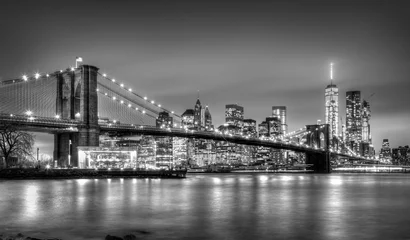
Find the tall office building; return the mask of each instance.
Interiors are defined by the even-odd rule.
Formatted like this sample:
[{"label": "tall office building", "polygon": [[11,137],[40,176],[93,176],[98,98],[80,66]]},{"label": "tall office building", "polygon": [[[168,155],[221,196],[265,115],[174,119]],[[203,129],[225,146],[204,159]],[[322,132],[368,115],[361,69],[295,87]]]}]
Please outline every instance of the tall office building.
[{"label": "tall office building", "polygon": [[269,136],[269,132],[268,123],[265,121],[264,121],[258,125],[258,136],[260,137],[264,136],[262,137],[267,137]]},{"label": "tall office building", "polygon": [[205,107],[204,118],[204,125],[206,130],[213,130],[212,119],[211,113],[210,112],[208,106]]},{"label": "tall office building", "polygon": [[388,139],[383,139],[382,147],[380,152],[380,156],[379,157],[386,160],[391,160],[392,153],[391,152],[391,148],[390,148]]},{"label": "tall office building", "polygon": [[181,119],[182,117],[182,126],[187,128],[190,129],[194,128],[195,125],[194,124],[195,120],[194,119],[195,113],[193,109],[188,109],[182,114]]},{"label": "tall office building", "polygon": [[360,91],[347,91],[346,94],[346,143],[354,152],[359,153],[360,151],[360,143],[362,140],[362,121],[361,100],[361,96]]},{"label": "tall office building", "polygon": [[330,69],[330,76],[331,84],[326,87],[325,90],[325,123],[328,124],[330,129],[329,134],[330,134],[329,138],[332,139],[334,135],[338,136],[338,130],[339,122],[338,124],[339,117],[338,110],[339,112],[338,103],[338,99],[339,91],[337,87],[333,82],[333,65],[331,62]]},{"label": "tall office building", "polygon": [[194,110],[194,123],[195,127],[199,127],[198,128],[205,125],[205,109],[203,108],[199,99],[199,96],[198,98],[195,105]]},{"label": "tall office building", "polygon": [[244,108],[243,107],[236,104],[227,104],[225,110],[225,119],[227,124],[230,125],[232,125],[241,128],[243,127],[244,112]]},{"label": "tall office building", "polygon": [[362,141],[371,144],[372,142],[370,127],[370,120],[371,116],[370,105],[369,101],[363,100],[362,107]]},{"label": "tall office building", "polygon": [[256,138],[257,137],[256,120],[250,119],[244,119],[243,124],[243,131],[242,131],[244,136],[252,137]]},{"label": "tall office building", "polygon": [[276,137],[280,135],[282,135],[281,121],[282,120],[277,117],[268,117],[267,116],[266,121],[268,124],[268,133],[270,137]]},{"label": "tall office building", "polygon": [[287,127],[286,110],[286,106],[272,106],[272,117],[279,119],[280,123],[280,129],[279,134],[281,135],[286,134],[288,125]]}]

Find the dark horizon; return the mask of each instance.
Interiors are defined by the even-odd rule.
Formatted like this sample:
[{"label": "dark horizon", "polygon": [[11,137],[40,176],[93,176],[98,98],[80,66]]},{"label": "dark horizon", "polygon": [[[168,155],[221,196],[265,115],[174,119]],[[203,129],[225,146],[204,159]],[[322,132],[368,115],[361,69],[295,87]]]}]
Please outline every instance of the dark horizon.
[{"label": "dark horizon", "polygon": [[[130,85],[138,92],[154,99],[165,107],[181,114],[188,108],[193,108],[199,89],[201,104],[209,106],[215,127],[224,123],[224,108],[226,104],[237,103],[244,107],[245,118],[253,118],[259,123],[266,117],[271,115],[271,106],[287,105],[288,125],[291,131],[324,118],[324,89],[329,83],[329,63],[334,62],[334,82],[339,88],[339,115],[345,120],[345,92],[351,90],[360,90],[364,99],[375,93],[369,100],[372,112],[371,127],[376,154],[380,149],[382,140],[388,137],[391,147],[410,145],[410,109],[407,105],[410,100],[409,93],[410,59],[408,22],[410,22],[405,1],[283,1],[251,3],[247,2],[201,2],[179,1],[131,2],[91,1],[87,2],[75,1],[63,5],[54,1],[25,2],[21,1],[3,1],[0,10],[0,27],[4,36],[0,39],[0,52],[3,57],[0,61],[0,79],[7,79],[39,71],[44,73],[73,66],[76,55],[84,58],[84,63],[100,67],[102,71]],[[50,136],[39,134],[37,146],[50,154]]]}]

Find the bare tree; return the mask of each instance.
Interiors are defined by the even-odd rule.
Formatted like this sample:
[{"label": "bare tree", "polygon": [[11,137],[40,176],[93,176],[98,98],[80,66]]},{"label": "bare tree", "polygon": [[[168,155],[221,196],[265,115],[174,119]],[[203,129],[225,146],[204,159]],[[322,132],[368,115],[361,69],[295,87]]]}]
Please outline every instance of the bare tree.
[{"label": "bare tree", "polygon": [[9,157],[26,157],[32,155],[32,147],[34,143],[34,135],[26,132],[18,131],[14,126],[10,125],[6,125],[2,124],[4,125],[0,125],[0,149],[6,163],[6,167],[8,167],[8,161]]}]

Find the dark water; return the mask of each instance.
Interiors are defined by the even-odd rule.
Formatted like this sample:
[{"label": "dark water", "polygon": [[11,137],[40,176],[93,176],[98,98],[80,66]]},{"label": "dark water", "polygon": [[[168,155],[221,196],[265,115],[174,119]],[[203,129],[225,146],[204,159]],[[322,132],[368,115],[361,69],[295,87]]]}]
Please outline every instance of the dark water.
[{"label": "dark water", "polygon": [[370,175],[302,175],[248,174],[191,174],[185,179],[142,179],[32,180],[0,181],[0,232],[21,232],[37,236],[59,237],[66,239],[103,239],[106,234],[123,235],[133,233],[143,239],[385,239],[410,239],[410,174]]}]

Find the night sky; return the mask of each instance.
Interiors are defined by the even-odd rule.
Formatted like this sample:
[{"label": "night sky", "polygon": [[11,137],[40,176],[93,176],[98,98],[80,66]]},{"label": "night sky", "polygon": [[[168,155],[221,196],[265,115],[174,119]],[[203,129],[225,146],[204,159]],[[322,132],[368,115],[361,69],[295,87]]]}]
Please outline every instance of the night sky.
[{"label": "night sky", "polygon": [[[370,99],[372,114],[371,125],[374,144],[378,153],[383,138],[388,138],[392,147],[410,145],[410,109],[409,105],[410,77],[410,3],[406,5],[406,1],[331,1],[243,1],[147,1],[2,1],[0,3],[0,79],[6,79],[36,72],[49,72],[75,65],[75,56],[82,56],[85,64],[95,65],[111,76],[130,85],[139,93],[155,100],[167,108],[182,114],[185,109],[193,108],[199,89],[201,102],[209,107],[216,127],[224,122],[224,104],[237,103],[245,108],[245,118],[254,118],[259,123],[266,117],[271,115],[271,107],[275,105],[287,105],[289,130],[294,130],[308,124],[314,124],[318,118],[324,120],[324,89],[329,82],[329,63],[334,62],[334,82],[339,87],[340,115],[345,121],[345,92],[349,90],[360,90],[364,99],[375,93]],[[52,154],[52,136],[39,135],[37,145],[46,153]]]}]

